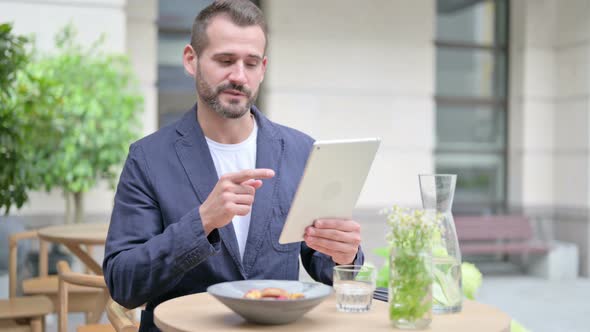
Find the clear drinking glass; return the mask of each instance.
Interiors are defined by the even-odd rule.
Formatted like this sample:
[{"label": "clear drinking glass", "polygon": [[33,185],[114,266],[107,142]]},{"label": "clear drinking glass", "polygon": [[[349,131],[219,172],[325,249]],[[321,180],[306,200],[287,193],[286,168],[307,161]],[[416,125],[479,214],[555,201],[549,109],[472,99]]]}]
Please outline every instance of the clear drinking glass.
[{"label": "clear drinking glass", "polygon": [[333,274],[333,284],[336,294],[336,302],[337,310],[343,312],[365,312],[370,310],[374,291],[376,286],[376,272],[374,268],[370,266],[352,265],[340,265],[334,267]]},{"label": "clear drinking glass", "polygon": [[439,231],[435,233],[432,246],[433,264],[433,283],[432,287],[433,305],[433,314],[460,312],[462,308],[462,287],[461,264],[461,255],[453,216],[451,210],[456,184],[456,175],[450,174],[434,174],[430,175],[419,175],[420,190],[424,209],[437,211],[442,217]]}]

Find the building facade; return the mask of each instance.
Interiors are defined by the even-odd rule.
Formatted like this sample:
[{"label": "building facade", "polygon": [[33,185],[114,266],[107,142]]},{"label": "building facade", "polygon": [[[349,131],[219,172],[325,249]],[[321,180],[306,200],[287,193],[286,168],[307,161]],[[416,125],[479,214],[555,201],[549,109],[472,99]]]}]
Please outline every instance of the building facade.
[{"label": "building facade", "polygon": [[[319,139],[381,136],[382,144],[358,203],[358,215],[371,244],[384,244],[385,219],[376,212],[393,204],[420,206],[418,173],[455,172],[460,175],[454,213],[524,213],[535,218],[551,238],[578,244],[581,275],[590,276],[590,0],[321,0],[258,0],[269,21],[268,70],[258,104],[272,120],[301,130]],[[41,50],[51,50],[53,34],[69,21],[78,27],[82,39],[90,42],[105,32],[109,50],[129,54],[141,81],[146,103],[143,120],[145,134],[169,122],[194,103],[194,82],[182,72],[181,61],[182,48],[188,41],[192,19],[209,1],[155,0],[0,0],[0,21],[14,22],[17,33],[35,33]],[[35,193],[25,207],[16,213],[26,219],[59,220],[64,205],[60,193]],[[114,193],[102,185],[85,197],[89,219],[108,218]]]}]

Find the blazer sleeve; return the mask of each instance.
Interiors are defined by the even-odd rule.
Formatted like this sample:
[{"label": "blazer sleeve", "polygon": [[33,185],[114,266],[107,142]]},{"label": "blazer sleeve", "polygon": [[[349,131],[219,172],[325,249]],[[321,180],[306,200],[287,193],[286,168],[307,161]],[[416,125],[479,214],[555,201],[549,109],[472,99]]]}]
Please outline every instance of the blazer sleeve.
[{"label": "blazer sleeve", "polygon": [[135,308],[173,288],[182,278],[185,273],[219,251],[219,236],[216,229],[207,237],[203,229],[198,207],[196,207],[177,221],[164,222],[150,179],[149,169],[141,145],[132,145],[118,184],[105,250],[103,265],[104,277],[112,298],[117,302],[128,308]]},{"label": "blazer sleeve", "polygon": [[[303,241],[301,244],[301,256],[302,264],[310,276],[316,281],[329,285],[333,285],[333,268],[336,264],[330,257],[322,253],[316,251],[310,248]],[[360,245],[353,263],[355,265],[363,265],[364,261],[364,255]]]}]

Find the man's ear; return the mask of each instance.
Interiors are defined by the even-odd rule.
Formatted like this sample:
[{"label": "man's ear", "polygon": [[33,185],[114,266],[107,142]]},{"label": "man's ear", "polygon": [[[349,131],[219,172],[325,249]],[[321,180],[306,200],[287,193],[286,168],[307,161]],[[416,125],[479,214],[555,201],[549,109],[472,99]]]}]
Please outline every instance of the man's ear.
[{"label": "man's ear", "polygon": [[265,55],[262,61],[262,76],[260,82],[261,84],[264,79],[267,66],[268,59]]},{"label": "man's ear", "polygon": [[196,53],[190,44],[188,44],[184,47],[183,54],[183,64],[186,71],[190,76],[195,77],[196,73],[196,67],[197,57]]}]

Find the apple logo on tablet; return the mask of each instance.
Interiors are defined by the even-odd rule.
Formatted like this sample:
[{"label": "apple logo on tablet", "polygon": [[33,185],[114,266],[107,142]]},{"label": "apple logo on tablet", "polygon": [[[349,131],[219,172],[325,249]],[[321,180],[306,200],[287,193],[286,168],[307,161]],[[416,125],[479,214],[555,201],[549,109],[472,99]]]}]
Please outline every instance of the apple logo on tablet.
[{"label": "apple logo on tablet", "polygon": [[342,186],[340,182],[334,181],[325,185],[323,189],[323,193],[322,196],[323,200],[330,200],[339,195],[342,190]]}]

